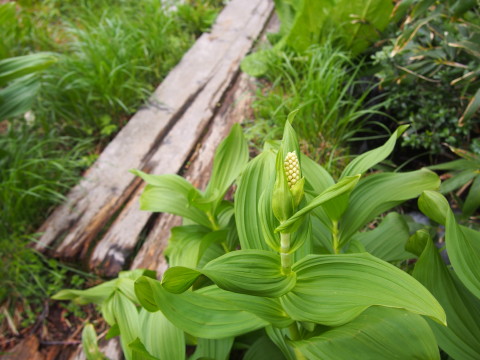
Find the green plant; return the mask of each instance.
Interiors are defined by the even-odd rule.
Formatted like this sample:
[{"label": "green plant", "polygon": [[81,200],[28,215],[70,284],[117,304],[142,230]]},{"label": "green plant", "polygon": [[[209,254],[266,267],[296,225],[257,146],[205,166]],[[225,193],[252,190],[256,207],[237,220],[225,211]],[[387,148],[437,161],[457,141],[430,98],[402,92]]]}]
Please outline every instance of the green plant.
[{"label": "green plant", "polygon": [[466,148],[478,134],[478,116],[476,112],[480,106],[480,90],[478,84],[480,50],[477,44],[480,38],[479,6],[477,2],[452,0],[440,2],[425,0],[414,1],[406,0],[398,3],[394,18],[402,24],[388,42],[374,57],[377,65],[377,77],[381,79],[383,88],[395,99],[389,105],[388,112],[400,121],[412,124],[405,134],[403,144],[414,149],[425,149],[433,155],[441,154],[443,149],[441,145],[444,142],[452,146]]},{"label": "green plant", "polygon": [[[460,159],[445,163],[428,167],[433,170],[442,170],[447,171],[449,178],[443,182],[440,188],[440,193],[447,194],[452,192],[461,188],[463,192],[469,186],[470,188],[463,201],[459,201],[462,212],[462,218],[465,219],[473,215],[480,206],[480,156],[467,151],[450,147],[451,151],[463,159]],[[456,200],[460,200],[458,196]]]},{"label": "green plant", "polygon": [[346,53],[335,48],[329,41],[321,46],[312,47],[302,55],[282,52],[277,56],[272,55],[265,76],[269,82],[259,93],[252,106],[255,114],[255,120],[248,130],[254,138],[265,140],[281,138],[281,130],[284,120],[290,112],[298,109],[296,128],[302,141],[303,150],[317,161],[322,161],[329,170],[333,159],[339,156],[341,151],[345,149],[347,143],[372,119],[386,103],[385,99],[369,97],[373,86],[365,81],[358,80],[358,74],[361,70],[361,64],[356,66]]},{"label": "green plant", "polygon": [[393,6],[392,2],[388,0],[373,0],[352,2],[347,0],[319,1],[313,0],[297,0],[293,1],[275,0],[276,12],[280,20],[281,25],[279,33],[269,37],[275,42],[272,49],[259,51],[245,58],[242,62],[242,70],[253,76],[260,76],[266,73],[270,54],[289,48],[300,54],[309,49],[312,45],[323,44],[331,40],[333,35],[337,47],[356,55],[364,51],[374,40],[378,39],[380,33],[388,25]]},{"label": "green plant", "polygon": [[[394,242],[386,241],[390,233],[405,225],[396,221],[386,221],[374,231],[362,231],[371,220],[407,200],[439,187],[440,181],[436,174],[426,169],[405,173],[379,173],[361,177],[373,166],[388,157],[405,127],[398,129],[383,146],[360,155],[346,167],[337,182],[318,164],[301,154],[294,130],[287,121],[280,146],[269,146],[242,170],[233,204],[234,227],[220,235],[217,230],[223,228],[220,212],[223,195],[240,167],[222,168],[219,154],[238,154],[245,144],[236,128],[216,154],[213,177],[205,193],[200,193],[183,180],[173,175],[154,176],[138,173],[150,183],[142,196],[142,207],[148,210],[173,212],[184,217],[181,235],[177,237],[175,266],[166,271],[160,283],[150,271],[136,270],[120,274],[119,278],[84,291],[65,290],[55,295],[56,300],[74,299],[80,303],[93,302],[101,304],[103,316],[111,326],[110,335],[119,335],[127,360],[141,355],[158,359],[184,359],[186,342],[198,347],[190,359],[203,357],[225,359],[240,337],[248,347],[244,359],[270,358],[274,353],[279,359],[354,358],[382,359],[397,356],[408,358],[439,359],[436,338],[421,314],[445,327],[445,314],[438,302],[423,286],[402,270],[367,252],[371,250],[391,261],[401,261],[415,256],[403,250],[409,236],[408,229]],[[229,247],[229,239],[238,238],[241,250]],[[370,247],[372,237],[383,239],[374,247]],[[218,171],[228,176],[221,180]]]}]

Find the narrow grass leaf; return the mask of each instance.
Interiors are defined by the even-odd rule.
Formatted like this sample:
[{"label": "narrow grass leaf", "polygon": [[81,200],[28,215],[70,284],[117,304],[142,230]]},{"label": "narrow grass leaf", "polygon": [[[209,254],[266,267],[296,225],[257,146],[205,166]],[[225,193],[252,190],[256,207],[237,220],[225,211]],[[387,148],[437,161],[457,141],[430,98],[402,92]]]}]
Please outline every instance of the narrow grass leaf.
[{"label": "narrow grass leaf", "polygon": [[296,263],[291,269],[297,273],[297,281],[295,287],[280,299],[285,310],[293,319],[300,321],[309,321],[330,326],[339,326],[352,320],[368,308],[372,306],[380,306],[404,309],[413,313],[427,316],[442,324],[446,323],[445,314],[441,306],[425,287],[405,272],[367,253],[359,254],[324,255],[310,255]]}]

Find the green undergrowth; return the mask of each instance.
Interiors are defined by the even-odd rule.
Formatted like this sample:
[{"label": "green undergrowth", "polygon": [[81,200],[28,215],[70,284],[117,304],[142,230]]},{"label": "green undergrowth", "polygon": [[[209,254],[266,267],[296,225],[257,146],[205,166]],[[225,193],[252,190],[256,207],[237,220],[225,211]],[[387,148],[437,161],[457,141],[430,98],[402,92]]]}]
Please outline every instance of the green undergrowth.
[{"label": "green undergrowth", "polygon": [[281,126],[290,112],[299,109],[295,122],[305,152],[329,168],[336,158],[348,155],[348,143],[356,134],[364,129],[366,124],[372,121],[372,117],[380,113],[381,108],[385,105],[385,100],[371,96],[374,84],[361,80],[359,74],[363,64],[357,64],[344,52],[328,43],[312,47],[304,53],[286,52],[273,52],[269,54],[268,69],[253,105],[255,121],[248,126],[248,135],[254,143],[259,143],[265,139],[278,139],[281,135]]},{"label": "green undergrowth", "polygon": [[[173,2],[149,0],[137,1],[131,0],[67,1],[51,0],[43,1],[21,0],[0,4],[0,60],[41,52],[51,52],[56,59],[54,63],[36,75],[40,81],[39,90],[24,88],[20,91],[38,91],[30,111],[23,116],[0,120],[0,258],[2,262],[2,272],[0,278],[0,303],[16,304],[18,299],[31,306],[33,314],[37,305],[71,280],[72,276],[63,276],[71,270],[59,262],[47,260],[28,246],[39,237],[34,234],[55,205],[62,201],[68,190],[77,182],[82,171],[91,165],[103,148],[143,103],[199,36],[211,27],[222,4],[219,0],[187,1],[175,6]],[[32,319],[27,306],[22,306],[24,319],[28,322]],[[74,281],[72,285],[79,286],[82,281]]]}]

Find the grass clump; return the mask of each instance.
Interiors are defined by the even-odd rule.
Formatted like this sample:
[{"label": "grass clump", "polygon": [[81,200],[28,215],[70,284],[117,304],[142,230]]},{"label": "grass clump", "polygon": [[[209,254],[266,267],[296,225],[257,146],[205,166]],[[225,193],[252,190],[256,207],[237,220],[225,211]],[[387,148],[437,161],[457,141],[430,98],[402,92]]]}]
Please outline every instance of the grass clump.
[{"label": "grass clump", "polygon": [[267,82],[260,91],[253,105],[256,121],[250,131],[254,137],[271,139],[280,137],[280,130],[289,113],[298,108],[295,124],[306,151],[315,159],[323,162],[328,166],[333,160],[344,152],[346,143],[358,132],[362,130],[371,117],[379,112],[383,102],[369,97],[372,87],[369,83],[358,80],[359,66],[354,63],[347,54],[327,43],[321,46],[312,47],[305,53],[282,52],[271,55],[266,76]]}]

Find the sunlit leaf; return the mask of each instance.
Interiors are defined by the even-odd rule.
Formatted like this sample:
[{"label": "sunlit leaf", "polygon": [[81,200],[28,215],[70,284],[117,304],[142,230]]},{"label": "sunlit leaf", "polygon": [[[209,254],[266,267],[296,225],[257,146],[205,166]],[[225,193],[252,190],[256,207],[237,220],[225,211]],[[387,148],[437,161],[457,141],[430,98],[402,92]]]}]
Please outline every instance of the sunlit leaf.
[{"label": "sunlit leaf", "polygon": [[445,325],[445,314],[442,308],[428,290],[409,275],[392,265],[374,257],[366,252],[362,254],[311,255],[296,263],[291,269],[297,273],[297,281],[293,290],[280,298],[286,312],[294,319],[300,321],[308,321],[333,326],[342,325],[352,320],[368,308],[372,306],[380,306],[404,309],[416,314],[425,315]]},{"label": "sunlit leaf", "polygon": [[402,310],[377,307],[373,307],[368,309],[351,322],[324,332],[317,336],[304,340],[292,341],[293,346],[297,348],[309,359],[336,359],[340,360],[361,359],[381,360],[388,359],[440,359],[439,353],[435,338],[427,322],[420,316]]}]

